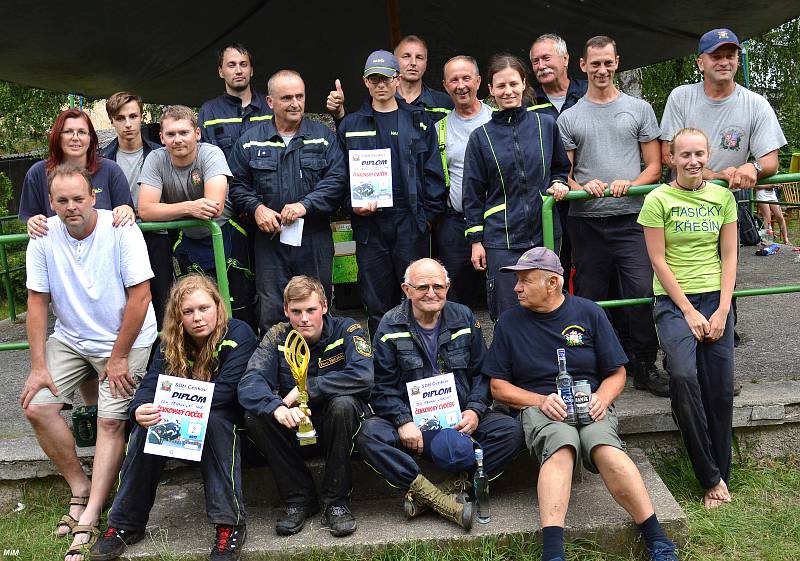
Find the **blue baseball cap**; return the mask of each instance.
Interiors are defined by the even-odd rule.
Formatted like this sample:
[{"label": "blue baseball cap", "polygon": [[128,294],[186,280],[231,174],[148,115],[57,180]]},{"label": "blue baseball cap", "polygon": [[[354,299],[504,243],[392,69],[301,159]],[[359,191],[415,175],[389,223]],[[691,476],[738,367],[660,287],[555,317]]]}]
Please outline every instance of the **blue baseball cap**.
[{"label": "blue baseball cap", "polygon": [[699,43],[699,54],[707,54],[712,53],[721,46],[727,44],[732,44],[741,50],[741,45],[736,35],[731,30],[724,28],[710,30],[701,36]]},{"label": "blue baseball cap", "polygon": [[429,452],[431,461],[439,468],[446,471],[457,472],[471,470],[475,465],[475,459],[473,441],[469,436],[451,428],[434,431],[422,431],[424,447]]},{"label": "blue baseball cap", "polygon": [[371,53],[366,61],[363,73],[364,77],[375,74],[386,76],[390,78],[396,76],[399,72],[399,65],[395,56],[390,52],[383,50],[379,50]]}]

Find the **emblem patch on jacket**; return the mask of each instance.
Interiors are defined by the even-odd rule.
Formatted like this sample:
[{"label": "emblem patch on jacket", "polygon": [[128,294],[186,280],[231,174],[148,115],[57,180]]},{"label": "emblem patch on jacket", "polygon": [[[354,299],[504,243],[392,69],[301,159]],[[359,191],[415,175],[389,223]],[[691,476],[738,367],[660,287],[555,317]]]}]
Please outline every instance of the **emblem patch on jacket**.
[{"label": "emblem patch on jacket", "polygon": [[344,353],[339,353],[331,357],[325,359],[319,358],[318,361],[318,368],[322,369],[332,365],[345,359]]},{"label": "emblem patch on jacket", "polygon": [[191,181],[193,186],[198,186],[202,184],[203,182],[199,170],[195,169],[191,171]]},{"label": "emblem patch on jacket", "polygon": [[566,345],[571,347],[574,346],[580,346],[584,345],[584,340],[585,328],[578,325],[571,325],[562,330],[562,335],[564,336]]},{"label": "emblem patch on jacket", "polygon": [[359,336],[353,336],[353,341],[356,351],[360,354],[366,357],[372,357],[372,352],[371,347],[368,341],[363,338]]}]

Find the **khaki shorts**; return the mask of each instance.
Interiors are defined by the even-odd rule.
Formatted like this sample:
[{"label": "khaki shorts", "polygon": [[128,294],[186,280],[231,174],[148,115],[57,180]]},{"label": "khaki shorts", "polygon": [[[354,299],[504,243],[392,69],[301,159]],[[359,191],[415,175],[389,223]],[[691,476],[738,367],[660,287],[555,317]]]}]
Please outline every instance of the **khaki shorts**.
[{"label": "khaki shorts", "polygon": [[[84,356],[55,338],[51,337],[46,342],[46,366],[60,395],[54,396],[48,388],[43,388],[32,398],[31,404],[63,404],[71,408],[75,392],[84,380],[96,374],[101,376],[109,358]],[[98,417],[122,420],[128,419],[128,408],[131,398],[112,397],[107,378],[99,385],[98,404]],[[132,348],[128,358],[128,368],[136,388],[146,372],[151,347]]]},{"label": "khaki shorts", "polygon": [[538,407],[529,407],[521,411],[521,418],[527,447],[530,453],[538,459],[540,466],[559,449],[565,446],[571,446],[575,452],[575,470],[579,469],[581,458],[585,467],[593,473],[599,473],[591,458],[591,450],[598,445],[609,445],[624,451],[624,444],[617,434],[618,422],[613,405],[607,409],[606,415],[603,420],[585,426],[573,427],[564,422],[555,421],[546,416]]}]

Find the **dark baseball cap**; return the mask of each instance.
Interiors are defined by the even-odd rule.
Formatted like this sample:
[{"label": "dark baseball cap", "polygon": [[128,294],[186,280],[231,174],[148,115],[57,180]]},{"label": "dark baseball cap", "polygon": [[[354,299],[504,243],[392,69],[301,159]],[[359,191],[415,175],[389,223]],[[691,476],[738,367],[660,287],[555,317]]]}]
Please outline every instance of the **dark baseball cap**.
[{"label": "dark baseball cap", "polygon": [[741,50],[741,45],[736,35],[731,30],[724,28],[710,30],[701,36],[699,43],[699,54],[707,54],[712,53],[721,46],[727,44],[732,44]]},{"label": "dark baseball cap", "polygon": [[474,442],[469,436],[451,428],[447,428],[436,431],[423,431],[424,450],[428,452],[431,460],[437,467],[446,471],[455,472],[470,470],[475,465]]},{"label": "dark baseball cap", "polygon": [[534,247],[523,254],[518,260],[516,265],[501,267],[500,271],[507,272],[511,272],[531,270],[544,270],[552,272],[562,276],[564,271],[559,258],[553,251],[545,247]]},{"label": "dark baseball cap", "polygon": [[363,76],[366,77],[370,75],[377,74],[389,77],[395,77],[399,72],[399,65],[395,56],[390,52],[383,50],[379,50],[371,53],[367,59],[364,67]]}]

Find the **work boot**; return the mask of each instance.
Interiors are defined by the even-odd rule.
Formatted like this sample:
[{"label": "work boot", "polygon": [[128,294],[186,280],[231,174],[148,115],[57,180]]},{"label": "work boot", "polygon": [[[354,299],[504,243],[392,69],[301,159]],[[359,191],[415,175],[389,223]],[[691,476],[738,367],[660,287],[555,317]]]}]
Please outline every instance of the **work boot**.
[{"label": "work boot", "polygon": [[325,507],[323,517],[323,528],[329,530],[332,536],[337,537],[347,536],[353,533],[357,528],[357,523],[348,506],[346,505],[329,505]]},{"label": "work boot", "polygon": [[473,520],[473,503],[469,502],[463,503],[458,503],[456,494],[445,494],[424,476],[420,474],[414,480],[411,484],[409,491],[417,502],[424,504],[431,508],[443,517],[454,522],[463,528],[468,531],[471,529]]},{"label": "work boot", "polygon": [[[469,490],[471,486],[467,472],[460,472],[460,473],[439,483],[435,484],[445,495],[456,494],[456,499],[459,503],[463,504],[469,501]],[[429,506],[415,499],[415,497],[409,490],[404,497],[404,512],[407,519],[412,519],[428,511]]]},{"label": "work boot", "polygon": [[669,397],[669,376],[665,371],[658,368],[653,362],[643,361],[638,361],[635,363],[634,376],[634,386],[636,389],[645,390],[658,397]]},{"label": "work boot", "polygon": [[285,507],[285,513],[277,520],[276,527],[276,533],[281,536],[286,536],[293,535],[301,531],[305,523],[306,519],[319,511],[319,507],[315,501],[314,503],[307,505],[291,505]]}]

